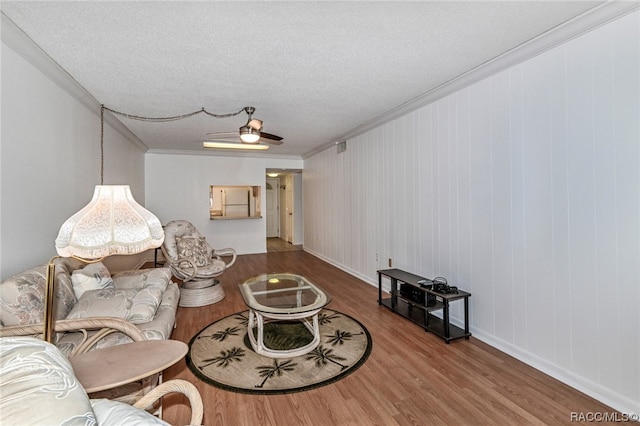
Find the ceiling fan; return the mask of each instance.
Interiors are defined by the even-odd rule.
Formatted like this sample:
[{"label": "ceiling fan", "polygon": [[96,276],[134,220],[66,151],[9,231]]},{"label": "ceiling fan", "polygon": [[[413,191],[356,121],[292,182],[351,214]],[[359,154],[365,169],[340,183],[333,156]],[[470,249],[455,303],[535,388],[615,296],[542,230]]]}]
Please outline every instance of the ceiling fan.
[{"label": "ceiling fan", "polygon": [[248,119],[246,124],[239,128],[239,132],[221,132],[207,133],[207,135],[211,137],[206,141],[236,141],[235,137],[239,136],[241,143],[250,144],[266,143],[267,144],[278,145],[282,144],[282,137],[268,133],[262,131],[262,120],[252,118],[252,114],[256,111],[254,107],[245,107],[244,110],[248,115]]}]

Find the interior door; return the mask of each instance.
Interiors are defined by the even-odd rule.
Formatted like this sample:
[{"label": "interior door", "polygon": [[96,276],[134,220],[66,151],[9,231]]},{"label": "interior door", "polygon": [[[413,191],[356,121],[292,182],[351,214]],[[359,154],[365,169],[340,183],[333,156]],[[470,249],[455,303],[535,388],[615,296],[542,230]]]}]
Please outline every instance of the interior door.
[{"label": "interior door", "polygon": [[266,187],[266,203],[267,211],[266,215],[267,219],[267,237],[279,237],[279,217],[278,213],[279,209],[279,179],[273,178],[267,178]]},{"label": "interior door", "polygon": [[285,202],[286,206],[286,241],[293,244],[293,220],[294,216],[293,201],[293,176],[290,174],[286,176]]}]

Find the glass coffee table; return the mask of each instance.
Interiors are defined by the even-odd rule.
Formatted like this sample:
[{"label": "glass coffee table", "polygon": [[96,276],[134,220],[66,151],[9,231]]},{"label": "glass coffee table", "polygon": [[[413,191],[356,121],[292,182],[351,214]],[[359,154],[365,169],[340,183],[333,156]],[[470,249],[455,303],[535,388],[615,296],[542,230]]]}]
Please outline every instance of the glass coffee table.
[{"label": "glass coffee table", "polygon": [[[279,358],[293,357],[305,354],[317,347],[320,341],[318,314],[330,301],[330,296],[324,291],[303,276],[287,273],[276,273],[272,274],[265,274],[252,278],[239,285],[240,290],[246,304],[249,308],[248,331],[248,337],[255,352],[268,357]],[[313,338],[311,342],[303,346],[291,349],[281,350],[266,347],[264,343],[264,329],[265,323],[273,320],[300,320],[312,334]],[[252,330],[256,327],[256,333]]]}]

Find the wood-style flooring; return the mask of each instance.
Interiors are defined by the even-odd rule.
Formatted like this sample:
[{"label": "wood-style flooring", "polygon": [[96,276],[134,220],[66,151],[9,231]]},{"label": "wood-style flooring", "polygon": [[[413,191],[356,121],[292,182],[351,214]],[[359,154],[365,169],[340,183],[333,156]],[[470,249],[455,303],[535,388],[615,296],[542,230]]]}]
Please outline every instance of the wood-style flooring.
[{"label": "wood-style flooring", "polygon": [[[227,297],[214,305],[194,308],[178,308],[176,326],[172,338],[188,343],[192,336],[209,324],[221,318],[246,309],[237,285],[252,276],[270,272],[289,272],[304,275],[332,295],[329,308],[343,312],[357,319],[367,327],[373,339],[373,350],[367,362],[352,374],[335,383],[310,391],[281,395],[250,395],[225,391],[203,383],[190,372],[184,360],[165,371],[164,379],[181,378],[194,383],[201,393],[205,408],[204,425],[275,425],[279,426],[318,425],[484,425],[571,424],[571,413],[613,412],[609,407],[493,348],[472,337],[468,340],[457,340],[448,345],[442,340],[377,303],[377,289],[303,251],[285,251],[262,254],[239,256],[236,264],[220,277]],[[174,425],[183,425],[189,420],[190,412],[183,396],[164,397],[164,419]]]},{"label": "wood-style flooring", "polygon": [[269,253],[273,252],[290,251],[298,251],[302,250],[302,245],[294,245],[290,243],[283,239],[275,237],[267,238],[267,252]]}]

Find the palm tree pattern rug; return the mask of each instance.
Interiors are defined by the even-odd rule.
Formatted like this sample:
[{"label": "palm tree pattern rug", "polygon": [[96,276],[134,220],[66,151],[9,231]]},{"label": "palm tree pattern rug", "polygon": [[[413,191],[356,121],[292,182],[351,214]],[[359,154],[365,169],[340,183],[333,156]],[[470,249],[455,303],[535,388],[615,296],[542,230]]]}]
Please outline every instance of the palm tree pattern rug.
[{"label": "palm tree pattern rug", "polygon": [[[275,359],[257,354],[252,348],[247,334],[248,316],[249,311],[240,312],[216,321],[202,330],[191,339],[187,356],[187,365],[196,376],[208,384],[228,390],[243,393],[276,394],[299,392],[330,384],[353,372],[365,362],[373,348],[370,333],[360,322],[345,314],[324,308],[318,315],[321,340],[317,348],[307,354],[295,357]],[[281,350],[299,347],[311,341],[312,335],[300,321],[278,321],[265,323],[264,342],[267,347]]]}]

